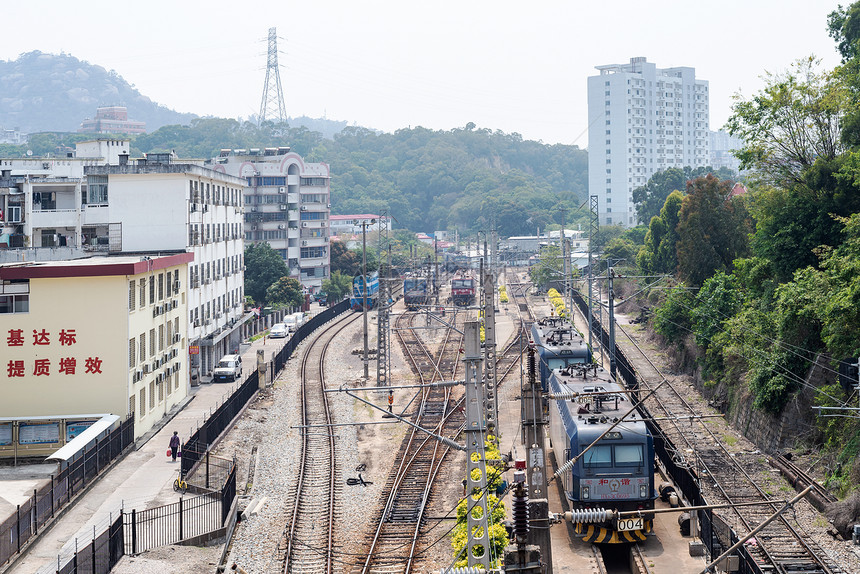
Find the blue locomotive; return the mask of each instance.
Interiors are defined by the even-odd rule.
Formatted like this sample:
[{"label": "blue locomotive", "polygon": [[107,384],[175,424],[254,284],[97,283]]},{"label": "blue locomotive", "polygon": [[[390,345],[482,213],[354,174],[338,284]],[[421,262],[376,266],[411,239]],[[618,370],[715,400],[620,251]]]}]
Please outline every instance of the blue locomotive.
[{"label": "blue locomotive", "polygon": [[[556,397],[566,393],[568,398],[551,399],[549,406],[550,440],[558,468],[575,457],[582,456],[561,478],[565,495],[574,517],[575,532],[588,543],[622,543],[642,541],[653,528],[653,513],[646,513],[653,508],[656,496],[654,483],[655,457],[653,438],[637,410],[612,429],[608,428],[631,408],[631,402],[622,385],[617,384],[603,368],[592,363],[572,365],[552,372],[549,381],[550,393]],[[595,512],[575,512],[587,510],[646,511],[642,516],[633,519],[594,521]],[[608,433],[589,450],[585,449],[608,429]]]},{"label": "blue locomotive", "polygon": [[551,372],[556,369],[576,364],[586,364],[592,362],[591,354],[582,336],[573,324],[566,319],[556,316],[540,318],[531,325],[531,337],[537,348],[539,359],[539,373],[542,390],[546,392]]},{"label": "blue locomotive", "polygon": [[366,276],[358,275],[353,280],[353,290],[350,302],[352,310],[362,310],[365,302],[365,294],[364,289],[366,283],[367,287],[366,300],[368,309],[374,308],[378,297],[379,285],[379,281],[378,272],[374,272]]},{"label": "blue locomotive", "polygon": [[419,307],[428,304],[430,295],[428,287],[427,279],[423,277],[410,277],[405,279],[403,284],[405,305],[408,310],[415,310]]}]

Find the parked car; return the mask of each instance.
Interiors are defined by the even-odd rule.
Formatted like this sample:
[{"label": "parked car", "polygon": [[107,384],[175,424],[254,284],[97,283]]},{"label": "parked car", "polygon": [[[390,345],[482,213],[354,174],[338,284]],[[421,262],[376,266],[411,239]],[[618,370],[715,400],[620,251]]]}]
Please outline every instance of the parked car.
[{"label": "parked car", "polygon": [[287,326],[283,323],[277,323],[271,327],[268,337],[271,338],[286,338],[289,332]]},{"label": "parked car", "polygon": [[242,374],[242,365],[241,356],[237,354],[229,354],[222,357],[214,371],[213,376],[213,382],[231,382],[241,378]]},{"label": "parked car", "polygon": [[294,332],[297,329],[296,318],[291,315],[284,318],[284,323],[290,332]]},{"label": "parked car", "polygon": [[292,316],[295,320],[295,329],[298,329],[304,322],[304,313],[302,312],[297,312],[292,315]]}]

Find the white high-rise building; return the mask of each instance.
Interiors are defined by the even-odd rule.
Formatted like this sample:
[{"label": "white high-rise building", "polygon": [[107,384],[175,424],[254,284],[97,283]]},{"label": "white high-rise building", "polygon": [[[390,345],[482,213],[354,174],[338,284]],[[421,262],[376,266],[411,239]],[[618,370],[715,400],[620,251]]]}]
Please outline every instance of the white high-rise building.
[{"label": "white high-rise building", "polygon": [[697,80],[693,67],[658,68],[643,57],[631,58],[629,64],[596,66],[600,75],[588,77],[589,159],[589,195],[597,196],[600,225],[620,225],[631,227],[637,224],[632,191],[644,185],[655,172],[672,167],[705,166],[709,164],[709,93],[707,80]]}]

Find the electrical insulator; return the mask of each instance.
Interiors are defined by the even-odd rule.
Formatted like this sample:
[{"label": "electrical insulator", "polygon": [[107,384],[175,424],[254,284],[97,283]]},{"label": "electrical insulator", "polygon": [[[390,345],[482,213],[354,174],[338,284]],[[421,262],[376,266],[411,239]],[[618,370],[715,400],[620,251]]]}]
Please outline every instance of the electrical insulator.
[{"label": "electrical insulator", "polygon": [[512,501],[513,533],[516,544],[525,544],[528,538],[529,524],[528,493],[524,487],[524,483],[518,483],[514,491]]},{"label": "electrical insulator", "polygon": [[611,510],[607,510],[600,508],[596,508],[592,509],[578,509],[565,513],[565,517],[572,523],[593,523],[604,522],[612,519],[614,512]]},{"label": "electrical insulator", "polygon": [[536,362],[535,357],[536,355],[534,346],[530,346],[528,356],[528,372],[529,382],[533,384],[537,381],[536,368]]}]

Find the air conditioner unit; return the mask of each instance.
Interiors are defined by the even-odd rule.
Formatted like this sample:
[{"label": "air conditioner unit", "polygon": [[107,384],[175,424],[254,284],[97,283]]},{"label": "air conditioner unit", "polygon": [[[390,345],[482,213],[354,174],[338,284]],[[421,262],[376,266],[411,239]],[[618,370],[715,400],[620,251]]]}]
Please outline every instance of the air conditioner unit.
[{"label": "air conditioner unit", "polygon": [[195,320],[193,323],[194,328],[195,327],[199,327],[200,326],[200,322],[199,320]]},{"label": "air conditioner unit", "polygon": [[327,208],[331,209],[329,208],[331,208],[331,204],[329,202],[327,205]]},{"label": "air conditioner unit", "polygon": [[283,194],[286,192],[286,188],[282,186],[278,188],[278,193]]},{"label": "air conditioner unit", "polygon": [[278,224],[278,229],[282,230],[286,229],[286,226],[282,224],[280,224],[279,226]]},{"label": "air conditioner unit", "polygon": [[172,340],[174,344],[178,343],[180,340],[181,339],[181,335],[178,333],[177,333],[173,335],[173,339]]},{"label": "air conditioner unit", "polygon": [[304,228],[308,227],[308,223],[306,222],[302,222],[302,227]]},{"label": "air conditioner unit", "polygon": [[285,211],[287,210],[287,205],[285,204],[280,204],[280,210]]},{"label": "air conditioner unit", "polygon": [[307,246],[308,245],[308,241],[302,241],[301,245],[303,246]]},{"label": "air conditioner unit", "polygon": [[173,301],[172,299],[172,309],[177,309],[178,307],[178,301],[174,299]]},{"label": "air conditioner unit", "polygon": [[158,316],[160,312],[159,310],[159,306],[155,306],[153,309],[153,317],[157,317]]},{"label": "air conditioner unit", "polygon": [[135,371],[135,376],[138,381],[142,378],[143,375],[143,371],[142,370],[139,370]]},{"label": "air conditioner unit", "polygon": [[203,204],[203,210],[201,211],[205,212],[203,213],[208,212],[208,204]]},{"label": "air conditioner unit", "polygon": [[193,203],[192,203],[190,207],[190,210],[192,213],[197,211],[197,205]]},{"label": "air conditioner unit", "polygon": [[256,225],[252,225],[254,226],[251,226],[251,230],[254,231],[258,230]]},{"label": "air conditioner unit", "polygon": [[258,211],[257,210],[257,207],[251,207],[251,211],[254,212]]},{"label": "air conditioner unit", "polygon": [[307,211],[307,206],[301,206],[301,211]]},{"label": "air conditioner unit", "polygon": [[149,373],[150,371],[150,366],[149,364],[145,364],[142,369],[143,373]]},{"label": "air conditioner unit", "polygon": [[175,294],[178,294],[180,289],[180,282],[181,281],[178,280],[174,281],[173,288]]},{"label": "air conditioner unit", "polygon": [[155,371],[161,364],[159,360],[156,360],[152,363],[151,370]]}]

